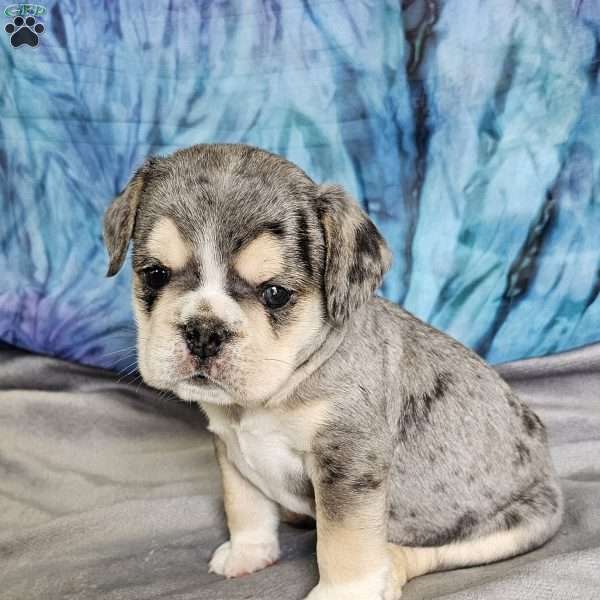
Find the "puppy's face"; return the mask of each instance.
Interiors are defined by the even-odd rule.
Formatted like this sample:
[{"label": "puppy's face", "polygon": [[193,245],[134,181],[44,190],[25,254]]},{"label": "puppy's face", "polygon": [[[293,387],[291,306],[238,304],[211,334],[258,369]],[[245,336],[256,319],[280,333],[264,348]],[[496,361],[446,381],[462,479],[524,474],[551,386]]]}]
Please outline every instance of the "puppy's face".
[{"label": "puppy's face", "polygon": [[[384,243],[369,219],[336,188],[319,188],[302,171],[277,156],[245,146],[210,145],[193,147],[163,159],[152,159],[143,167],[109,209],[105,219],[105,237],[111,259],[109,274],[115,274],[123,261],[130,236],[133,240],[134,307],[138,330],[138,356],[140,372],[148,385],[172,391],[184,400],[251,405],[265,401],[283,386],[298,366],[322,343],[331,325],[343,322],[348,316],[343,306],[353,301],[328,292],[328,269],[345,267],[356,282],[341,285],[362,287],[360,277],[378,280],[369,284],[369,296],[379,282],[387,257]],[[350,205],[349,213],[340,221],[340,203]]]}]

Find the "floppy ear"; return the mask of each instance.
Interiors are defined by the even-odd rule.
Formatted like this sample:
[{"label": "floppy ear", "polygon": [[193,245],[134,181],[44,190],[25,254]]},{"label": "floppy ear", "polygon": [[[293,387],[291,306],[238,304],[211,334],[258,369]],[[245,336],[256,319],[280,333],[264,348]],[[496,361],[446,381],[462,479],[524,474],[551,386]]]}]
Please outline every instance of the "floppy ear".
[{"label": "floppy ear", "polygon": [[114,198],[104,215],[104,240],[109,256],[109,264],[106,276],[111,278],[119,271],[125,259],[129,243],[133,233],[137,211],[144,186],[146,173],[153,162],[151,158],[138,169],[122,192]]},{"label": "floppy ear", "polygon": [[320,196],[318,202],[318,210],[325,238],[325,259],[324,282],[328,314],[332,322],[339,325],[345,321],[350,314],[366,302],[380,285],[384,274],[391,264],[392,255],[385,241],[367,215],[342,187],[335,185],[326,185],[320,187]]}]

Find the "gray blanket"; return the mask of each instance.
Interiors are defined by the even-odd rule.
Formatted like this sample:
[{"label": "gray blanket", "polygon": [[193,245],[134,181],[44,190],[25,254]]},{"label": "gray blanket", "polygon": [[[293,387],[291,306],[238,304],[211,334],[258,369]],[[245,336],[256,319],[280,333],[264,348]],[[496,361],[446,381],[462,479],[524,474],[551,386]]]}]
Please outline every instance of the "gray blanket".
[{"label": "gray blanket", "polygon": [[[316,582],[315,531],[281,527],[283,555],[279,563],[261,572],[235,580],[225,580],[206,572],[210,554],[226,537],[218,473],[204,419],[198,409],[159,395],[136,383],[121,381],[113,374],[7,349],[0,350],[0,596],[1,600],[114,599],[300,600]],[[424,576],[407,584],[403,597],[407,600],[427,598],[466,599],[600,599],[600,344],[569,353],[501,366],[500,371],[535,409],[548,426],[554,459],[566,493],[566,513],[563,527],[554,540],[535,552],[493,565]]]}]

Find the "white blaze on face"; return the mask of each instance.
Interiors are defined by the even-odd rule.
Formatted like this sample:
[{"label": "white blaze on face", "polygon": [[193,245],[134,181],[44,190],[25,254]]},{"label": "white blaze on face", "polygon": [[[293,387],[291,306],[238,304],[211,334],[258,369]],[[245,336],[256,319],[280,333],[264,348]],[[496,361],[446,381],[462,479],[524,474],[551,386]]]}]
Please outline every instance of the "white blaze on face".
[{"label": "white blaze on face", "polygon": [[210,316],[219,319],[234,331],[242,327],[245,322],[244,316],[238,303],[227,293],[226,282],[227,267],[223,262],[215,245],[211,239],[207,239],[202,243],[197,257],[201,265],[202,279],[201,285],[195,290],[185,293],[182,299],[181,321],[185,322],[189,319],[200,316]]}]

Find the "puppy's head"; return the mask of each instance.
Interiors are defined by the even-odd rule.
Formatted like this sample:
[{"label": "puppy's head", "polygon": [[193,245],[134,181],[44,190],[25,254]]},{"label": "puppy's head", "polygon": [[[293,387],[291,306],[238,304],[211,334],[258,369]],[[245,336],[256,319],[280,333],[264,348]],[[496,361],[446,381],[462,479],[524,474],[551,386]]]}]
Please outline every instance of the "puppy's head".
[{"label": "puppy's head", "polygon": [[299,365],[322,343],[331,326],[340,326],[375,292],[390,261],[390,254],[381,236],[363,211],[337,186],[317,186],[303,171],[278,156],[244,145],[198,145],[164,158],[152,158],[145,163],[107,210],[104,222],[104,235],[109,255],[109,277],[117,273],[124,262],[129,241],[133,239],[134,310],[138,328],[138,354],[140,371],[148,385],[172,391],[185,400],[249,405],[263,402],[281,388]]}]

